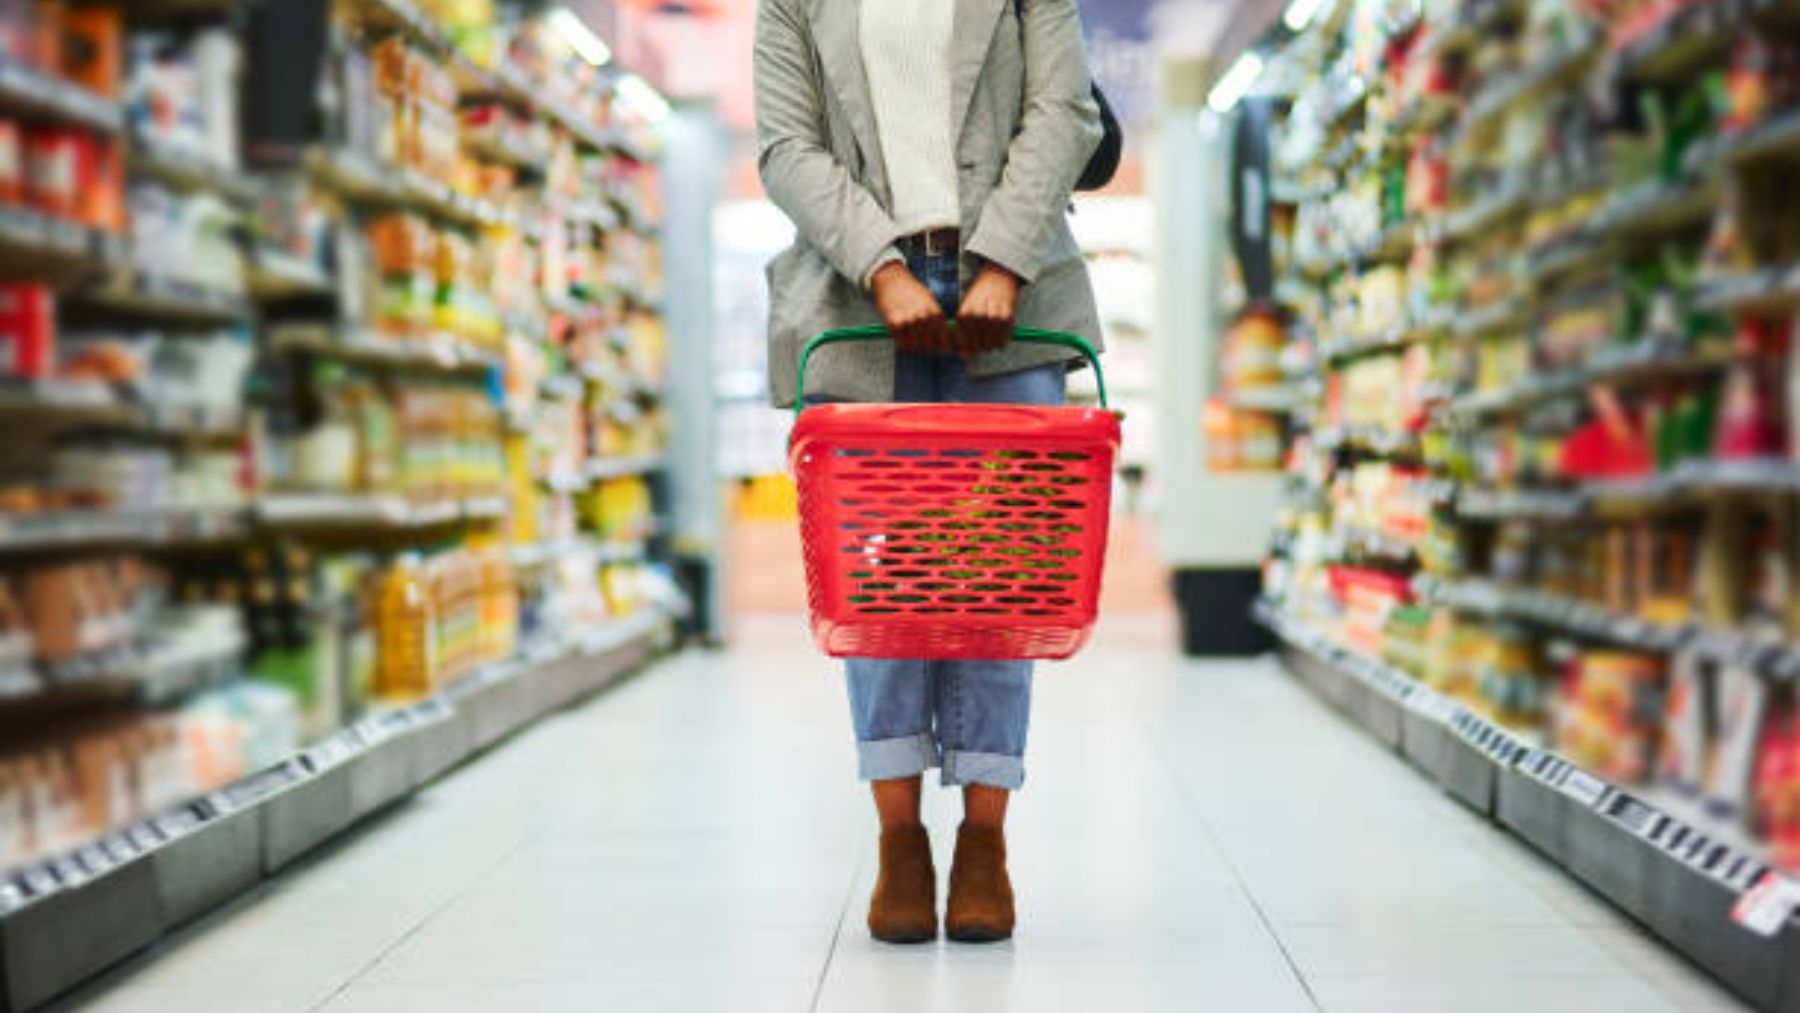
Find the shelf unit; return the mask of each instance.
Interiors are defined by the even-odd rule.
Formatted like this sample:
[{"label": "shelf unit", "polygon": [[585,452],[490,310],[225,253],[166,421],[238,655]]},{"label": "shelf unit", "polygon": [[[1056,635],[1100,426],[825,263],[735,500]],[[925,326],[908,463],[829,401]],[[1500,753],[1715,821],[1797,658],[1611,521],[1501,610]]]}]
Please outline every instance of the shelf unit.
[{"label": "shelf unit", "polygon": [[1458,701],[1435,692],[1400,669],[1335,644],[1330,637],[1264,603],[1257,616],[1282,640],[1285,666],[1318,695],[1461,802],[1532,846],[1763,1008],[1789,1010],[1800,1000],[1800,922],[1789,907],[1765,932],[1733,922],[1752,892],[1794,889],[1792,880],[1770,867],[1756,846],[1681,798],[1611,782],[1494,723]]},{"label": "shelf unit", "polygon": [[1289,321],[1285,385],[1306,396],[1262,407],[1283,420],[1294,481],[1265,565],[1264,619],[1287,643],[1291,668],[1457,795],[1529,841],[1765,1009],[1800,1009],[1791,916],[1799,869],[1777,771],[1796,714],[1798,609],[1790,575],[1800,569],[1800,390],[1794,315],[1800,308],[1800,251],[1774,234],[1791,223],[1782,187],[1800,156],[1800,96],[1757,74],[1756,56],[1793,51],[1800,10],[1791,0],[1712,0],[1656,5],[1608,18],[1540,0],[1447,0],[1395,21],[1343,0],[1298,34],[1279,28],[1261,43],[1281,74],[1271,189],[1280,206],[1276,293]]},{"label": "shelf unit", "polygon": [[[529,79],[507,61],[486,67],[408,0],[333,0],[281,9],[334,20],[314,56],[330,75],[394,37],[407,40],[408,90],[435,70],[454,83],[444,109],[457,164],[434,163],[410,144],[375,158],[327,101],[289,160],[255,143],[256,116],[230,116],[223,136],[165,138],[131,103],[70,84],[15,59],[0,58],[0,118],[83,128],[118,146],[131,213],[140,187],[163,229],[103,231],[20,204],[0,205],[0,280],[38,282],[53,290],[52,317],[87,359],[56,360],[44,377],[0,376],[0,421],[23,439],[20,461],[66,451],[209,457],[213,470],[184,473],[179,493],[136,499],[55,488],[51,463],[10,489],[0,517],[0,582],[10,587],[45,569],[84,567],[82,580],[123,580],[126,566],[160,570],[168,586],[131,603],[132,635],[53,663],[0,636],[0,765],[22,744],[15,725],[63,750],[61,721],[94,717],[161,735],[186,713],[228,694],[233,715],[277,702],[304,732],[265,754],[286,758],[229,782],[144,789],[123,824],[44,836],[0,824],[0,1012],[33,1010],[189,921],[250,890],[345,829],[524,726],[640,667],[673,641],[679,598],[658,575],[667,556],[662,414],[656,127],[603,100],[621,71],[570,74],[568,89]],[[428,570],[424,593],[474,619],[481,634],[417,694],[382,687],[375,607],[383,574],[421,553],[458,556],[461,570]],[[158,59],[198,59],[184,47],[228,43],[250,64],[272,5],[231,0],[120,0],[122,30],[165,32]],[[431,321],[394,320],[391,263],[378,255],[370,223],[384,214],[411,215],[429,236],[407,290]],[[498,271],[475,292],[444,296],[440,252],[514,265],[503,313]],[[542,152],[485,138],[462,120],[466,108],[493,101],[547,144]],[[150,260],[132,245],[176,226],[217,257]],[[167,358],[174,380],[128,369],[123,347]],[[233,612],[232,635],[200,629],[204,609]],[[243,355],[238,379],[222,380],[202,367]],[[273,592],[298,603],[281,614],[262,601]],[[562,74],[553,49],[532,65]],[[429,455],[405,457],[409,442],[429,441]],[[152,508],[130,504],[168,501],[207,506]],[[566,474],[545,462],[571,450]],[[532,17],[506,31],[543,31]]]},{"label": "shelf unit", "polygon": [[31,1010],[272,877],[368,817],[412,794],[499,741],[639,670],[670,643],[670,616],[653,607],[639,615],[554,643],[539,645],[516,661],[488,667],[427,700],[374,713],[284,762],[194,800],[115,831],[69,854],[0,875],[0,1009]]}]

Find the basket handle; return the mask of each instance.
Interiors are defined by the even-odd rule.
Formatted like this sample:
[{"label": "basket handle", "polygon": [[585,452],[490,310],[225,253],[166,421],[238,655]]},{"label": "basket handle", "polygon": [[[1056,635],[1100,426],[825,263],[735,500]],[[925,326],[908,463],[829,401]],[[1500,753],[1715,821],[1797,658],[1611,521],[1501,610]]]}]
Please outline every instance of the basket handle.
[{"label": "basket handle", "polygon": [[[852,342],[890,339],[890,333],[882,324],[828,330],[814,337],[803,348],[797,368],[795,410],[796,416],[803,410],[806,369],[815,351],[830,345]],[[1035,344],[1064,347],[1079,352],[1094,369],[1101,407],[1110,408],[1102,366],[1097,351],[1089,341],[1076,335],[1053,331],[1021,327],[1014,330],[1014,340]],[[948,322],[949,326],[956,326],[953,320]]]}]

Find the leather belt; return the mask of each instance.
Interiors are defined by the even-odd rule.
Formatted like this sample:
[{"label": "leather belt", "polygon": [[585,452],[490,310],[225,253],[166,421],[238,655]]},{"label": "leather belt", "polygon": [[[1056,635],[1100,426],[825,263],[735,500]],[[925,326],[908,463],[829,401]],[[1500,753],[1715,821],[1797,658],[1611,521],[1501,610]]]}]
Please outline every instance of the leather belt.
[{"label": "leather belt", "polygon": [[956,228],[942,228],[922,232],[901,238],[899,244],[902,251],[908,254],[922,254],[929,257],[948,255],[954,255],[960,252],[960,230]]}]

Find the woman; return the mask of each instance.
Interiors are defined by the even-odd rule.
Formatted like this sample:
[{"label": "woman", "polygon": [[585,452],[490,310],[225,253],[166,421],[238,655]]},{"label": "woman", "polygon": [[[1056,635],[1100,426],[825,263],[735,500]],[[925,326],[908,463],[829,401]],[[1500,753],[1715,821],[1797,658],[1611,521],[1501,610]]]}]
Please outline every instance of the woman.
[{"label": "woman", "polygon": [[[1098,337],[1098,321],[1086,268],[1064,217],[1072,188],[1102,135],[1075,0],[761,0],[755,51],[760,168],[765,189],[798,227],[798,241],[771,264],[771,378],[778,404],[811,400],[1060,404],[1070,352],[1009,342],[1015,324]],[[1021,787],[1032,672],[1027,662],[850,661],[847,675],[862,778],[870,782],[881,827],[880,870],[867,921],[875,938],[896,943],[936,938],[935,870],[919,811],[923,771],[939,766],[944,786],[962,786],[965,812],[953,863],[944,927],[952,940],[987,941],[1010,938],[1015,919],[1002,830],[1010,791]],[[831,346],[816,357],[803,392],[792,387],[800,347],[821,330],[884,322],[896,343]]]}]

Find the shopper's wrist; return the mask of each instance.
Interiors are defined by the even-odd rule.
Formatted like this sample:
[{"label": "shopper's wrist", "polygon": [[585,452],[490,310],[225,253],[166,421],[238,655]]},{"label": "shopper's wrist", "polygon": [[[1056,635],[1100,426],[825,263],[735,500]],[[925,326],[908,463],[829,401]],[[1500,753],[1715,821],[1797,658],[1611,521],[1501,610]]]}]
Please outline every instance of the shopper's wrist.
[{"label": "shopper's wrist", "polygon": [[877,279],[885,273],[891,275],[897,270],[902,273],[907,273],[904,259],[897,249],[889,246],[867,273],[862,281],[864,290],[871,293],[875,292]]},{"label": "shopper's wrist", "polygon": [[977,272],[979,276],[983,274],[1000,277],[1010,282],[1016,288],[1022,286],[1023,282],[1018,274],[999,262],[984,257],[979,258]]}]

